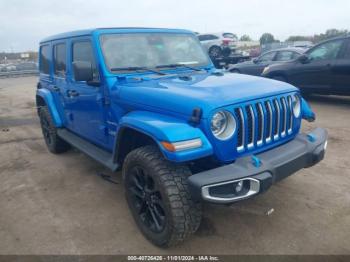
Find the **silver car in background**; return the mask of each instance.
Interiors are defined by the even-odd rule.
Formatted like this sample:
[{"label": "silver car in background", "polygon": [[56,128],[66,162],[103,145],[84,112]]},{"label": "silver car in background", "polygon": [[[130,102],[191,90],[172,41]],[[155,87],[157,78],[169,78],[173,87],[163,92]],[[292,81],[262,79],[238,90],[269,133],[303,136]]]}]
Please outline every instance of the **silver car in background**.
[{"label": "silver car in background", "polygon": [[215,59],[223,56],[226,57],[230,55],[232,53],[236,52],[237,47],[235,43],[239,40],[238,39],[236,35],[232,33],[224,32],[219,32],[221,33],[216,33],[198,34],[197,36],[199,40],[203,46],[207,51],[210,57]]}]

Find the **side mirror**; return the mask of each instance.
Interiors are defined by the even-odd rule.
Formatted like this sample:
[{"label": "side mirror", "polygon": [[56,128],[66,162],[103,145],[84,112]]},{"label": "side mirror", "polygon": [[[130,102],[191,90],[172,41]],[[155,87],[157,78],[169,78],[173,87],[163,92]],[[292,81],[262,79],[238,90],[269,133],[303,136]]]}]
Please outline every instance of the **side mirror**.
[{"label": "side mirror", "polygon": [[255,58],[251,61],[254,61],[252,62],[256,64],[260,61],[259,60],[258,58]]},{"label": "side mirror", "polygon": [[300,63],[305,64],[309,62],[309,58],[308,55],[304,54],[300,56],[299,55],[298,59],[297,59]]},{"label": "side mirror", "polygon": [[77,62],[73,62],[73,67],[74,79],[77,81],[84,81],[88,82],[93,80],[93,74],[92,65],[90,62],[82,61],[75,61]]}]

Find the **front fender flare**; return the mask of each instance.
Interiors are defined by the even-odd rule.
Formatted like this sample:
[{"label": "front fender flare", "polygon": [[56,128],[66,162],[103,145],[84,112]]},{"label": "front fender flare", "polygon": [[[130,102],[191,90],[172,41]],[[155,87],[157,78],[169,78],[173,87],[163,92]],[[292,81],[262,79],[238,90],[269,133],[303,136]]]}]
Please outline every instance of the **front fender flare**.
[{"label": "front fender flare", "polygon": [[308,121],[308,122],[312,122],[315,121],[316,117],[315,113],[312,110],[310,106],[303,97],[301,102],[302,114],[302,118]]},{"label": "front fender flare", "polygon": [[[202,158],[213,154],[213,150],[211,144],[203,133],[200,128],[194,127],[189,124],[185,121],[180,119],[155,113],[144,111],[133,111],[122,117],[119,123],[118,132],[123,128],[128,127],[136,130],[152,138],[158,145],[165,158],[171,161],[178,162],[183,162]],[[198,148],[176,152],[167,151],[161,144],[162,141],[172,142],[176,142],[194,139],[199,138],[202,140],[202,147]]]},{"label": "front fender flare", "polygon": [[55,126],[58,127],[62,127],[63,125],[62,119],[61,118],[55,105],[53,96],[49,90],[42,88],[41,89],[37,89],[36,94],[37,96],[42,98],[45,102],[45,103],[49,110],[54,121]]}]

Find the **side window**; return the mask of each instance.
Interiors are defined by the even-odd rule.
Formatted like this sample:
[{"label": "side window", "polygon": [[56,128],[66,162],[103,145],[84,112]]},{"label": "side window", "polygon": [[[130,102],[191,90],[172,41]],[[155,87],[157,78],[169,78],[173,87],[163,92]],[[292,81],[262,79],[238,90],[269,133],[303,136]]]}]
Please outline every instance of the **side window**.
[{"label": "side window", "polygon": [[213,40],[218,39],[218,37],[214,35],[208,35],[207,41],[208,40]]},{"label": "side window", "polygon": [[199,35],[198,37],[199,41],[203,41],[207,40],[207,35]]},{"label": "side window", "polygon": [[269,53],[262,55],[259,59],[260,62],[265,62],[272,61],[275,56],[276,52],[269,52]]},{"label": "side window", "polygon": [[50,47],[49,45],[45,45],[40,48],[40,72],[44,74],[50,74],[50,55],[49,57],[50,51]]},{"label": "side window", "polygon": [[336,59],[339,52],[341,48],[343,41],[344,40],[335,40],[337,41],[333,41],[322,44],[311,51],[310,50],[309,56],[311,59],[312,60],[316,61],[321,60],[325,60]]},{"label": "side window", "polygon": [[276,59],[274,60],[279,61],[288,61],[293,59],[294,57],[294,52],[292,51],[279,51],[277,54]]},{"label": "side window", "polygon": [[56,76],[65,77],[66,71],[66,44],[58,44],[54,46],[54,73]]},{"label": "side window", "polygon": [[96,64],[96,62],[94,56],[91,42],[87,41],[80,41],[82,42],[77,42],[73,43],[73,58],[72,62],[80,61],[89,62],[91,63],[93,72],[93,80],[99,80],[99,76],[98,71]]},{"label": "side window", "polygon": [[302,54],[296,53],[298,52],[293,52],[293,58],[291,59],[295,59],[297,58]]}]

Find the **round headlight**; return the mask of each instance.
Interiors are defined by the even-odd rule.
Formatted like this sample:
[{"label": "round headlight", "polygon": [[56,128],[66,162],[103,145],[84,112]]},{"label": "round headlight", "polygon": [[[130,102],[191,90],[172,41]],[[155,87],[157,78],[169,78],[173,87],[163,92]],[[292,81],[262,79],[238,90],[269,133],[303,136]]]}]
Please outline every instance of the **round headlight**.
[{"label": "round headlight", "polygon": [[225,140],[229,138],[234,134],[236,127],[236,122],[233,116],[229,112],[225,111],[217,111],[213,116],[211,122],[211,130],[214,136],[219,139],[221,140]]},{"label": "round headlight", "polygon": [[301,110],[301,101],[299,96],[298,95],[294,95],[293,98],[292,102],[293,106],[293,113],[296,118],[298,118],[300,116]]}]

